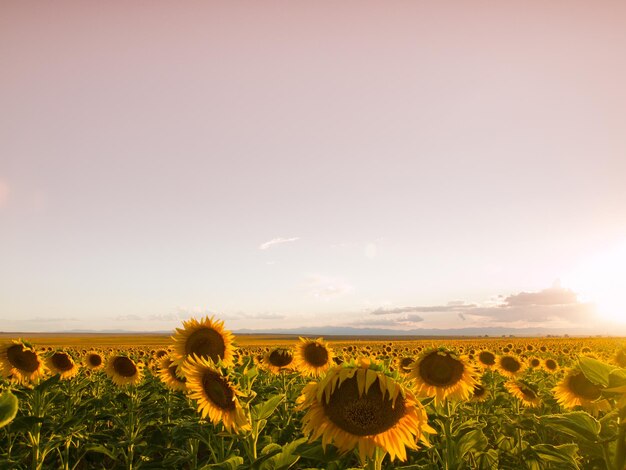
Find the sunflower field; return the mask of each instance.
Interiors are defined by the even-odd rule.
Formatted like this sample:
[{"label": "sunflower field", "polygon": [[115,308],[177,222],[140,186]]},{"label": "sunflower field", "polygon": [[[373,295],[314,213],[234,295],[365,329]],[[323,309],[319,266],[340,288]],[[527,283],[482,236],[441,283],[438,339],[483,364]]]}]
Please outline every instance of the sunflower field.
[{"label": "sunflower field", "polygon": [[612,338],[483,338],[438,340],[384,340],[325,341],[319,338],[237,344],[237,340],[215,317],[185,321],[163,348],[143,345],[37,346],[22,339],[3,340],[0,346],[0,469],[256,469],[261,470],[296,469],[573,469],[625,470],[626,466],[626,347],[623,340]]}]

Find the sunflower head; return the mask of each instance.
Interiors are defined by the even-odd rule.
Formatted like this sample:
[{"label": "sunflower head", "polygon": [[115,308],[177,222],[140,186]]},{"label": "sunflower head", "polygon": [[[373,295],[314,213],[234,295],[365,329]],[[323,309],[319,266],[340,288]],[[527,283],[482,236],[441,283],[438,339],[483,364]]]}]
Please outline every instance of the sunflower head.
[{"label": "sunflower head", "polygon": [[24,384],[37,381],[45,374],[46,370],[44,363],[40,358],[37,351],[27,342],[20,340],[12,340],[8,342],[0,345],[0,371],[3,377],[10,379],[18,383]]},{"label": "sunflower head", "polygon": [[532,368],[536,368],[540,366],[541,366],[542,363],[540,359],[536,357],[533,357],[528,361],[528,365]]},{"label": "sunflower head", "polygon": [[610,409],[610,405],[606,399],[602,398],[602,387],[591,382],[580,369],[575,368],[567,371],[563,378],[553,389],[554,394],[557,401],[563,408],[570,409],[580,407],[596,416],[601,411],[606,411]]},{"label": "sunflower head", "polygon": [[556,372],[559,368],[559,366],[555,359],[549,358],[543,362],[543,366],[545,370],[552,373]]},{"label": "sunflower head", "polygon": [[204,317],[199,321],[195,319],[191,319],[183,322],[183,328],[177,328],[175,334],[172,338],[174,342],[172,357],[177,364],[182,364],[186,358],[195,356],[213,361],[216,365],[219,361],[226,367],[233,365],[233,355],[234,351],[233,336],[231,332],[224,329],[223,325],[223,321],[216,320],[212,317]]},{"label": "sunflower head", "polygon": [[520,400],[523,406],[530,407],[535,407],[540,406],[541,400],[538,394],[537,387],[527,382],[520,380],[511,380],[505,383],[505,388],[515,397]]},{"label": "sunflower head", "polygon": [[114,383],[119,386],[134,385],[138,384],[142,378],[142,363],[137,363],[127,356],[120,354],[114,354],[106,361],[105,371]]},{"label": "sunflower head", "polygon": [[428,424],[428,418],[424,409],[410,389],[385,373],[381,366],[367,359],[356,362],[352,361],[339,366],[333,366],[321,380],[307,384],[298,400],[299,408],[306,411],[303,421],[303,430],[311,441],[321,437],[323,447],[332,442],[343,453],[357,448],[361,459],[371,458],[377,447],[389,453],[392,460],[396,458],[406,461],[406,448],[415,449],[418,441],[427,442],[425,433],[434,432]]},{"label": "sunflower head", "polygon": [[523,361],[519,358],[513,355],[502,355],[497,357],[496,364],[497,370],[503,375],[507,377],[514,378],[521,374],[524,370],[524,365]]},{"label": "sunflower head", "polygon": [[91,370],[97,370],[101,369],[104,365],[104,359],[102,355],[96,351],[89,351],[85,356],[83,360],[84,366]]},{"label": "sunflower head", "polygon": [[63,351],[57,351],[50,355],[46,360],[46,365],[52,374],[58,374],[62,380],[70,379],[78,374],[79,367],[68,353]]},{"label": "sunflower head", "polygon": [[166,356],[161,358],[159,362],[158,375],[162,382],[170,389],[176,391],[184,391],[187,389],[186,384],[186,380],[182,374],[180,368],[169,356]]},{"label": "sunflower head", "polygon": [[332,351],[326,342],[321,338],[314,340],[307,339],[301,337],[295,349],[294,360],[295,367],[300,371],[302,375],[309,376],[318,376],[327,370],[333,363],[333,355]]},{"label": "sunflower head", "polygon": [[477,382],[477,372],[467,359],[461,356],[457,356],[454,352],[442,348],[438,349],[425,350],[412,365],[412,369],[409,375],[414,381],[415,389],[419,396],[427,396],[434,397],[436,403],[442,402],[447,398],[454,400],[466,400],[470,398],[473,388]]},{"label": "sunflower head", "polygon": [[471,401],[477,402],[481,402],[484,401],[489,397],[489,393],[483,384],[477,383],[474,387],[472,392]]},{"label": "sunflower head", "polygon": [[408,356],[402,356],[398,358],[397,363],[398,369],[401,373],[406,374],[410,373],[412,369],[411,367],[415,358]]},{"label": "sunflower head", "polygon": [[476,356],[477,361],[480,366],[485,369],[490,369],[495,366],[496,362],[496,356],[493,352],[486,350],[481,350]]},{"label": "sunflower head", "polygon": [[287,369],[291,369],[293,366],[294,357],[292,352],[290,349],[278,347],[279,348],[274,348],[267,352],[263,359],[264,367],[273,373],[279,373]]},{"label": "sunflower head", "polygon": [[237,387],[229,381],[211,361],[196,356],[187,359],[182,366],[182,371],[187,381],[188,396],[197,401],[198,409],[203,418],[209,418],[213,424],[223,423],[226,430],[230,432],[246,431],[250,429],[250,421],[248,415],[242,407],[238,398],[241,394]]}]

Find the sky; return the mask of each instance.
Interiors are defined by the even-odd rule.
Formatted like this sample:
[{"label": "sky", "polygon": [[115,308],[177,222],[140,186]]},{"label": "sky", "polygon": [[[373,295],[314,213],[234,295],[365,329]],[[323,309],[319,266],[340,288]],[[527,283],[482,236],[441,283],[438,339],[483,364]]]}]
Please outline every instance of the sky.
[{"label": "sky", "polygon": [[0,11],[0,331],[52,331],[78,329],[161,330],[175,328],[186,318],[215,314],[231,329],[339,325],[409,329],[492,326],[610,329],[620,323],[626,300],[626,3],[621,1],[377,2],[338,2],[1,2]]}]

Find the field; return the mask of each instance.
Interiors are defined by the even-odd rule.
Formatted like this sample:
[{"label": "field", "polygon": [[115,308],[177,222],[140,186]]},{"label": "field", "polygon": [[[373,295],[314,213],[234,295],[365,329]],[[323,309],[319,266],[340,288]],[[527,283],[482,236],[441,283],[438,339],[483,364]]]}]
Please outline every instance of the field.
[{"label": "field", "polygon": [[301,339],[289,336],[232,336],[219,321],[207,318],[188,322],[170,335],[90,335],[0,334],[0,468],[15,469],[308,469],[390,468],[403,469],[594,469],[623,470],[626,466],[626,342],[620,338],[364,338]]}]

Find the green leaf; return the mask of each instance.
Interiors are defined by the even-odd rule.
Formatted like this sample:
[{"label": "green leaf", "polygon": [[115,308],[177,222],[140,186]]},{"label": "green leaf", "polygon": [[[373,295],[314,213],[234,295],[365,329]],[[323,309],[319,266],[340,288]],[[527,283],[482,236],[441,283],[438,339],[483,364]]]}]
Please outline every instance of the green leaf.
[{"label": "green leaf", "polygon": [[595,443],[598,439],[601,428],[600,422],[587,413],[582,411],[578,411],[568,413],[553,415],[548,415],[537,417],[540,423],[575,439],[583,439],[591,443]]},{"label": "green leaf", "polygon": [[597,360],[589,357],[582,356],[578,358],[580,368],[588,380],[597,385],[601,385],[605,387],[609,386],[609,378],[611,373],[615,368],[615,367]]},{"label": "green leaf", "polygon": [[0,395],[0,428],[4,427],[12,421],[15,417],[17,413],[19,405],[18,400],[10,391],[6,391]]},{"label": "green leaf", "polygon": [[226,460],[219,463],[206,465],[199,470],[215,469],[226,470],[235,470],[244,463],[244,459],[239,456],[233,455]]},{"label": "green leaf", "polygon": [[85,446],[85,451],[88,452],[93,452],[103,454],[114,460],[116,459],[116,454],[111,450],[102,445],[99,445],[92,444]]},{"label": "green leaf", "polygon": [[296,449],[308,439],[303,437],[287,444],[282,447],[282,452],[265,461],[261,466],[261,470],[286,470],[290,468],[299,460],[300,456],[295,453]]},{"label": "green leaf", "polygon": [[464,434],[458,441],[458,445],[459,455],[463,457],[469,452],[480,452],[485,450],[488,446],[488,441],[486,437],[481,429],[474,429]]},{"label": "green leaf", "polygon": [[283,400],[284,396],[280,395],[276,395],[263,402],[258,404],[253,407],[253,414],[257,420],[268,419],[274,412]]},{"label": "green leaf", "polygon": [[546,444],[538,444],[531,447],[531,448],[540,459],[546,462],[550,462],[563,464],[567,464],[569,468],[576,469],[580,468],[578,464],[578,446],[575,444],[567,444],[555,446]]}]

